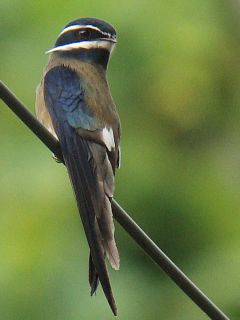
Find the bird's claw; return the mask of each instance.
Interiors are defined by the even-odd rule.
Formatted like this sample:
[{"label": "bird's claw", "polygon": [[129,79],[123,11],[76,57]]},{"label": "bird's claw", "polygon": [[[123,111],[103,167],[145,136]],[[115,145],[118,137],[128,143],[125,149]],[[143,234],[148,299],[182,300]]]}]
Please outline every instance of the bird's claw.
[{"label": "bird's claw", "polygon": [[52,158],[58,163],[62,163],[62,160],[59,158],[54,154],[52,154]]}]

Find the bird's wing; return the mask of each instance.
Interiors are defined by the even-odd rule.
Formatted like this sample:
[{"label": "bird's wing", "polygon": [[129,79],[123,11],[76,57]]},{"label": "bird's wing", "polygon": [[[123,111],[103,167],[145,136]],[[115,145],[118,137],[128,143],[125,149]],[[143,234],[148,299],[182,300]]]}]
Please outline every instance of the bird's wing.
[{"label": "bird's wing", "polygon": [[84,97],[84,90],[81,86],[81,80],[74,70],[61,66],[49,70],[45,76],[44,85],[44,97],[47,108],[49,112],[62,149],[64,159],[72,184],[74,190],[82,221],[90,249],[90,282],[92,293],[96,291],[98,279],[98,276],[105,294],[114,313],[116,313],[116,308],[105,263],[105,255],[107,255],[112,266],[117,269],[119,268],[119,257],[114,238],[114,229],[111,206],[111,199],[113,195],[114,183],[114,171],[110,157],[114,147],[114,140],[112,128],[103,128],[98,119],[85,102]]}]

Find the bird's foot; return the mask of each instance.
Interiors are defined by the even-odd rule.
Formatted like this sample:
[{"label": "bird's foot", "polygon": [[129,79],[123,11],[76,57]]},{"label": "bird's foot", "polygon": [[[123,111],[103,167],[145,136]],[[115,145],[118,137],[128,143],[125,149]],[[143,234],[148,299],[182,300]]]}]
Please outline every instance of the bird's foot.
[{"label": "bird's foot", "polygon": [[58,163],[62,163],[62,160],[59,158],[54,154],[52,154],[52,158]]}]

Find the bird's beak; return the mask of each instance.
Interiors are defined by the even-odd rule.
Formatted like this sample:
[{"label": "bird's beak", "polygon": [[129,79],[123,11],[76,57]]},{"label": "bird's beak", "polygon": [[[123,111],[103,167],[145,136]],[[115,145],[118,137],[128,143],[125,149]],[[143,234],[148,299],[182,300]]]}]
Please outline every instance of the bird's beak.
[{"label": "bird's beak", "polygon": [[101,38],[98,40],[103,41],[108,41],[113,43],[117,43],[117,40],[114,38]]}]

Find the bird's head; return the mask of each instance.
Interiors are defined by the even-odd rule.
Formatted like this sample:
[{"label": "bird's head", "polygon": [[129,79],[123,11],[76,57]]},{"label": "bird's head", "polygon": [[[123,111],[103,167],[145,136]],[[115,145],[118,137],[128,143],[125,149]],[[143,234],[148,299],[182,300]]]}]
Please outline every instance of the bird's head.
[{"label": "bird's head", "polygon": [[116,32],[112,25],[102,20],[94,18],[82,18],[73,21],[66,25],[64,29],[60,33],[58,37],[54,47],[45,53],[56,53],[62,56],[72,58],[76,58],[82,60],[86,60],[91,63],[100,64],[105,68],[106,68],[111,53],[115,46],[116,42]]}]

